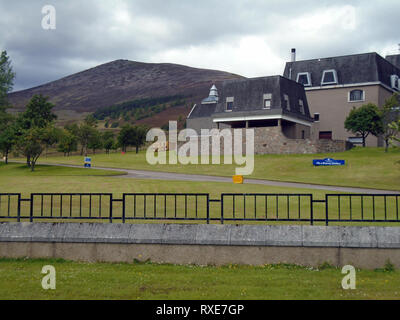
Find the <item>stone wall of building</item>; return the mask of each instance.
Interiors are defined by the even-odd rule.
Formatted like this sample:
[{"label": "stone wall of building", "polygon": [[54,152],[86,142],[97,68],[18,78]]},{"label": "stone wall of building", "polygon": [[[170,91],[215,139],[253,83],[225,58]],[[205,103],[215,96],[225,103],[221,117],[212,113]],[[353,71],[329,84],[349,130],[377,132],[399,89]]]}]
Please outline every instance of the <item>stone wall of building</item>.
[{"label": "stone wall of building", "polygon": [[[348,142],[340,140],[325,140],[303,139],[290,139],[284,135],[280,126],[270,127],[254,128],[254,154],[306,154],[329,153],[333,153],[346,151],[352,147]],[[209,136],[202,139],[195,140],[192,136],[192,142],[197,145],[200,154],[201,144],[205,145],[209,145],[209,154],[216,154],[212,150],[212,142],[213,136]],[[234,130],[242,130],[242,138],[243,140],[241,154],[246,152],[246,144],[245,140],[246,136],[245,129],[224,129],[226,130],[230,130],[233,141]],[[224,139],[220,138],[220,154],[224,154]],[[182,146],[185,142],[179,142],[178,147]],[[233,150],[233,153],[241,153],[238,150]],[[226,153],[231,155],[231,152]]]}]

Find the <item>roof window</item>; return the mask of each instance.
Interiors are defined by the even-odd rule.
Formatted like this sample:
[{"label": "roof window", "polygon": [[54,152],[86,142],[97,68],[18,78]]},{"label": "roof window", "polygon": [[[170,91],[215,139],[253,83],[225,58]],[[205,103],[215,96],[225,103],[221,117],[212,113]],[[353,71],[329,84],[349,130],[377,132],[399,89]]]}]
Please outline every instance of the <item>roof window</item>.
[{"label": "roof window", "polygon": [[296,81],[304,86],[310,86],[312,85],[311,80],[311,74],[308,72],[302,72],[297,74],[297,79]]},{"label": "roof window", "polygon": [[324,70],[323,73],[321,84],[321,85],[325,85],[336,84],[338,83],[337,73],[336,70],[332,69],[330,70]]}]

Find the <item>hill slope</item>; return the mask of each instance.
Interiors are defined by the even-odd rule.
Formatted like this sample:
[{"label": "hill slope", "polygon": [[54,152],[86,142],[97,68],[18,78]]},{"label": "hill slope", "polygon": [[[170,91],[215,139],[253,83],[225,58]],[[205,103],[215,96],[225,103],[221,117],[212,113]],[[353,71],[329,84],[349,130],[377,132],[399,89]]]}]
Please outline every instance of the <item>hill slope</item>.
[{"label": "hill slope", "polygon": [[208,91],[212,83],[218,83],[224,80],[241,78],[241,76],[221,71],[193,68],[181,65],[164,63],[160,64],[135,62],[127,60],[116,60],[66,77],[40,86],[12,93],[9,96],[10,101],[15,107],[16,111],[22,110],[31,97],[35,94],[42,94],[50,97],[50,99],[56,106],[55,110],[60,114],[79,114],[96,111],[100,108],[138,99],[178,95],[185,96],[187,105],[208,95]]}]

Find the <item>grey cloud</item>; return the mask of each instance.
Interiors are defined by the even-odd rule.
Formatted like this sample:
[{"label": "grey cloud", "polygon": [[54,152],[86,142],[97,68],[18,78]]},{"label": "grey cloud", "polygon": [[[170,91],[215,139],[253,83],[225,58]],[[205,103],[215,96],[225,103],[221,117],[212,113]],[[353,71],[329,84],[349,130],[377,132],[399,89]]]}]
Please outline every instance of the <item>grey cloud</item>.
[{"label": "grey cloud", "polygon": [[[183,50],[193,46],[211,46],[223,43],[231,44],[239,41],[241,37],[255,35],[265,38],[273,52],[284,59],[288,59],[290,47],[298,47],[299,57],[304,59],[362,52],[371,50],[384,54],[383,48],[399,42],[397,27],[398,14],[400,7],[400,1],[321,1],[307,0],[303,1],[251,0],[219,1],[213,0],[196,1],[169,0],[101,1],[89,0],[85,1],[69,0],[31,1],[27,0],[13,1],[0,0],[0,49],[6,49],[11,57],[17,75],[15,90],[21,89],[44,83],[96,65],[120,58],[147,62],[158,53],[173,49]],[[323,29],[322,34],[315,35],[312,28],[303,32],[289,29],[292,21],[314,12],[344,5],[352,5],[356,7],[357,27],[353,30]],[[46,4],[53,4],[57,10],[57,31],[46,31],[41,28],[40,23],[42,18],[41,9]],[[124,9],[131,18],[131,22],[125,30],[123,21],[115,21],[114,16],[117,11]],[[274,73],[282,73],[282,65],[273,68]],[[149,21],[149,28],[139,25]],[[229,71],[236,72],[233,66]],[[241,61],[244,67],[247,61]]]}]

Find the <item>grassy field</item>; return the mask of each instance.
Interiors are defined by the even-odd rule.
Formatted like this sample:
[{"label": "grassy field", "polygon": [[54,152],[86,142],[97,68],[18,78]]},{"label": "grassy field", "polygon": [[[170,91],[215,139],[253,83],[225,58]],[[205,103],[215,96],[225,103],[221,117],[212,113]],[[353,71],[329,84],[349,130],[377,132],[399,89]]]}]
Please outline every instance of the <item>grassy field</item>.
[{"label": "grassy field", "polygon": [[[391,149],[386,154],[382,148],[364,148],[358,147],[346,152],[330,154],[306,155],[255,155],[255,168],[251,178],[319,184],[395,190],[400,190],[400,149]],[[223,164],[217,165],[197,165],[193,164],[187,165],[149,165],[146,160],[145,152],[136,153],[130,152],[124,155],[117,153],[92,155],[93,166],[105,167],[148,170],[224,176],[231,176],[235,174],[236,164],[228,165]],[[80,156],[62,157],[49,157],[42,157],[39,162],[44,163],[56,163],[82,165],[84,159]],[[313,167],[312,159],[322,159],[328,157],[346,160],[346,167]]]},{"label": "grassy field", "polygon": [[[291,194],[289,208],[286,196],[271,196],[267,199],[262,196],[255,198],[249,195],[245,200],[241,197],[236,198],[234,206],[232,197],[226,197],[224,204],[224,218],[239,218],[244,217],[246,211],[246,218],[269,219],[296,219],[300,218],[309,219],[311,214],[309,197],[305,196],[300,197],[294,194],[312,194],[315,199],[325,199],[325,192],[317,190],[264,186],[263,185],[201,182],[144,180],[127,178],[113,171],[49,166],[39,165],[33,173],[23,164],[0,164],[0,193],[21,193],[23,198],[29,197],[31,193],[112,193],[114,198],[121,198],[123,193],[196,193],[209,194],[211,199],[219,199],[222,193],[266,193]],[[147,216],[188,218],[207,218],[207,202],[204,196],[199,197],[191,196],[186,198],[182,196],[178,197],[176,204],[173,196],[164,197],[159,195],[155,200],[152,196],[145,197],[141,196],[128,196],[126,204],[126,217],[143,217],[145,210]],[[108,217],[109,198],[97,196],[83,196],[81,200],[78,196],[63,196],[43,196],[43,206],[41,196],[36,197],[34,203],[34,216],[62,216],[59,208],[62,201],[63,216]],[[374,203],[371,198],[366,198],[364,204],[364,219],[372,218],[372,206],[376,211],[376,219],[384,219],[384,198],[376,199]],[[386,202],[387,220],[396,220],[396,215],[400,208],[394,197],[388,197]],[[217,224],[221,216],[219,203],[210,203],[210,217],[215,219]],[[325,219],[325,204],[314,204],[314,219]],[[118,219],[114,222],[121,222],[122,214],[122,202],[113,202],[113,217]],[[349,198],[343,198],[341,208],[341,217],[349,219]],[[0,196],[0,215],[7,215],[8,211],[7,196]],[[361,202],[355,198],[352,203],[352,209],[358,214],[353,214],[352,219],[360,218]],[[29,217],[30,202],[22,202],[21,207],[21,213],[23,217]],[[337,216],[336,200],[330,205],[331,218]],[[11,203],[11,215],[17,211],[17,203],[16,198]],[[247,205],[244,211],[244,201]],[[55,209],[51,209],[51,203]],[[109,222],[105,219],[100,221]]]},{"label": "grassy field", "polygon": [[[175,181],[141,180],[125,178],[121,176],[115,176],[115,172],[74,168],[47,166],[39,165],[33,173],[23,164],[0,164],[0,193],[21,193],[23,197],[29,197],[31,193],[112,193],[114,197],[121,198],[123,193],[209,193],[211,198],[219,198],[221,193],[309,193],[314,192],[315,197],[324,198],[324,193],[320,191],[291,188],[293,189],[253,185],[249,184],[237,185],[230,183],[193,182],[183,181]],[[220,205],[210,205],[211,217],[220,217]],[[205,202],[200,199],[198,203],[199,216],[205,217]],[[122,207],[120,203],[115,203],[113,217],[122,216]],[[189,198],[188,207],[188,216],[193,218],[195,202]],[[22,203],[22,215],[29,215],[29,203]],[[44,203],[46,216],[49,211],[50,198],[46,197]],[[183,215],[182,209],[184,199],[180,198],[178,202],[178,208],[181,218]],[[0,201],[0,211],[7,212],[7,201]],[[170,217],[174,204],[172,199],[168,199],[167,204]],[[143,211],[143,198],[137,201],[137,211]],[[75,198],[73,205],[73,216],[78,214],[78,204]],[[97,198],[93,197],[93,213],[99,208]],[[147,210],[152,212],[153,201],[148,198]],[[88,200],[86,196],[83,202],[83,206],[88,213]],[[103,212],[107,206],[108,199],[102,199]],[[65,199],[63,203],[68,213],[69,200]],[[54,205],[58,206],[61,200],[54,198]],[[132,210],[130,202],[127,206],[127,211]],[[36,203],[35,206],[36,210],[40,204]]]},{"label": "grassy field", "polygon": [[[130,264],[124,263],[115,264],[107,263],[82,263],[59,260],[44,260],[0,259],[0,299],[128,299],[132,300],[161,299],[197,300],[205,299],[240,300],[253,299],[257,300],[280,299],[341,299],[400,299],[400,273],[396,270],[358,270],[356,277],[356,290],[342,290],[341,283],[343,276],[340,269],[332,267],[308,268],[289,265],[269,265],[257,267],[232,265],[219,267],[181,266],[134,262]],[[41,286],[42,275],[41,270],[44,265],[53,265],[56,270],[56,290],[44,290]]]}]

